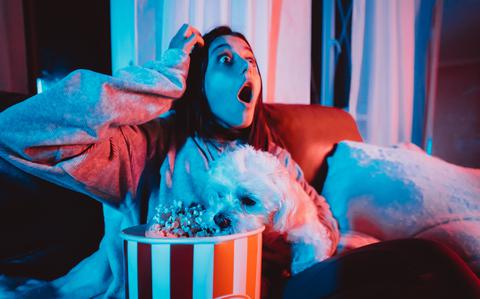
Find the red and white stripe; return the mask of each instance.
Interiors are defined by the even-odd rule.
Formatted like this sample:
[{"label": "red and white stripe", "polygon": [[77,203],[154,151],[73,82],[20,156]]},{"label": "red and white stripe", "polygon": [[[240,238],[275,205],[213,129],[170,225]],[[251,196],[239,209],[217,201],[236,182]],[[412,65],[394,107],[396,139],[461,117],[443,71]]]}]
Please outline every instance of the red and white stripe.
[{"label": "red and white stripe", "polygon": [[244,235],[237,239],[222,241],[218,243],[209,243],[203,242],[191,244],[165,243],[142,243],[142,238],[124,238],[124,248],[126,272],[126,286],[127,298],[191,298],[195,299],[206,298],[260,298],[261,260],[262,240],[261,229],[257,234]]}]

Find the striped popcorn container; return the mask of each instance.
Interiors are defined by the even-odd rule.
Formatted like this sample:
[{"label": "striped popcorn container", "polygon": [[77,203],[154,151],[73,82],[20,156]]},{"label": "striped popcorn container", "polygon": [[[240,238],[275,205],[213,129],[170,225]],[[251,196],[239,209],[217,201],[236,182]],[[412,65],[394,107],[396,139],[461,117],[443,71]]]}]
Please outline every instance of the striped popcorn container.
[{"label": "striped popcorn container", "polygon": [[126,280],[126,298],[219,298],[260,298],[262,247],[262,234],[264,227],[245,233],[212,237],[180,238],[150,238],[144,236],[146,225],[139,225],[122,230],[121,236],[124,241],[124,252]]}]

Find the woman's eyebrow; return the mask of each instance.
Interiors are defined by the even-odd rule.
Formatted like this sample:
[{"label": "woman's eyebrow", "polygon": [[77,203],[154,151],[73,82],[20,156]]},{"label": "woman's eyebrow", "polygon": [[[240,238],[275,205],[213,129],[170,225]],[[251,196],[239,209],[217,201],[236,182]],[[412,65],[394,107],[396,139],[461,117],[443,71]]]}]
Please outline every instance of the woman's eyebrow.
[{"label": "woman's eyebrow", "polygon": [[[220,44],[214,47],[211,51],[211,53],[213,53],[220,48],[225,47],[229,47],[227,48],[231,49],[231,46],[227,43],[223,43],[221,44]],[[246,47],[243,47],[243,50],[247,51],[253,55],[253,51],[248,47],[244,46]]]},{"label": "woman's eyebrow", "polygon": [[231,48],[229,44],[225,43],[218,45],[212,49],[211,53],[215,52],[216,50],[220,48],[225,46]]}]

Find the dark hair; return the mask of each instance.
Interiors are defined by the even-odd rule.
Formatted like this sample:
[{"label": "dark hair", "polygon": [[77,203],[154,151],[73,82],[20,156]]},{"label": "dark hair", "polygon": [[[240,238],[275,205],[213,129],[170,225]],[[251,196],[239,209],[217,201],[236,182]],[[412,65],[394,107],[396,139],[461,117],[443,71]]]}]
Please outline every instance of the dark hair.
[{"label": "dark hair", "polygon": [[239,138],[243,138],[249,144],[258,149],[268,151],[272,144],[284,145],[278,135],[270,129],[266,121],[262,97],[262,88],[255,109],[252,123],[249,127],[242,129],[225,128],[218,123],[209,106],[204,89],[204,84],[205,74],[208,63],[208,54],[209,48],[213,41],[218,37],[228,35],[240,38],[246,42],[251,49],[251,46],[242,33],[232,31],[230,27],[226,26],[221,26],[215,28],[203,36],[205,43],[203,47],[195,46],[190,55],[190,66],[187,79],[187,86],[184,95],[174,103],[173,107],[174,115],[174,133],[172,141],[176,149],[178,149],[183,146],[187,138],[196,134],[201,137],[206,138],[214,138],[217,136],[222,136],[230,139]]}]

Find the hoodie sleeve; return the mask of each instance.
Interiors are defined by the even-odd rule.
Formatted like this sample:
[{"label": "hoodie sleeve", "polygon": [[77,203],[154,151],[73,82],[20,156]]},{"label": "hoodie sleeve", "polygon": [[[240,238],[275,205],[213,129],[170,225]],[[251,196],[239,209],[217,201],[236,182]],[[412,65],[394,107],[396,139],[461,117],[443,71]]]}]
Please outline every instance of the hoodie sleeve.
[{"label": "hoodie sleeve", "polygon": [[86,70],[76,70],[50,89],[9,108],[0,114],[0,156],[22,170],[68,188],[87,194],[103,202],[116,206],[123,204],[126,197],[135,198],[136,189],[146,161],[154,155],[165,134],[157,118],[163,113],[169,110],[174,100],[182,96],[186,87],[186,81],[189,65],[189,55],[177,48],[166,51],[161,61],[151,63],[142,67],[132,66],[120,71],[113,77]]}]

